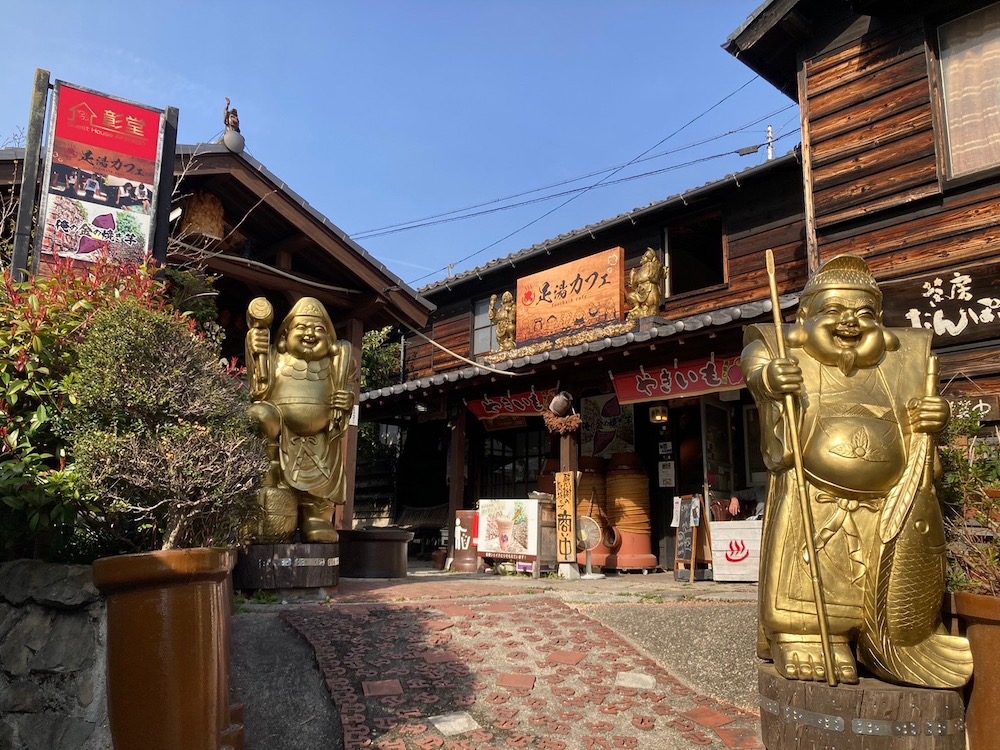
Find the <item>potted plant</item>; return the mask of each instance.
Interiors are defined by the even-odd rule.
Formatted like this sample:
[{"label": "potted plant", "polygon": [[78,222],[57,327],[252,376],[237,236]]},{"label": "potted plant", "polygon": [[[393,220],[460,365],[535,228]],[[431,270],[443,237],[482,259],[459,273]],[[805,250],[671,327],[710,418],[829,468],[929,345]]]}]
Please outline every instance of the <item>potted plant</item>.
[{"label": "potted plant", "polygon": [[949,608],[958,618],[970,642],[973,654],[974,672],[967,694],[967,729],[970,750],[992,748],[1000,731],[1000,655],[995,646],[1000,640],[1000,492],[1000,430],[983,431],[978,414],[967,400],[953,404],[953,413],[941,454],[944,471],[939,486],[946,517]]},{"label": "potted plant", "polygon": [[242,728],[229,700],[229,619],[232,595],[230,574],[236,558],[233,548],[247,539],[260,513],[255,493],[267,467],[265,452],[243,416],[249,400],[237,379],[219,364],[218,349],[184,318],[167,310],[150,310],[128,299],[95,315],[79,348],[67,389],[73,406],[63,414],[60,428],[67,437],[74,463],[72,469],[80,496],[90,500],[79,509],[78,531],[99,549],[121,553],[100,558],[93,563],[94,583],[107,597],[109,718],[116,750],[153,746],[174,749],[242,747]]}]

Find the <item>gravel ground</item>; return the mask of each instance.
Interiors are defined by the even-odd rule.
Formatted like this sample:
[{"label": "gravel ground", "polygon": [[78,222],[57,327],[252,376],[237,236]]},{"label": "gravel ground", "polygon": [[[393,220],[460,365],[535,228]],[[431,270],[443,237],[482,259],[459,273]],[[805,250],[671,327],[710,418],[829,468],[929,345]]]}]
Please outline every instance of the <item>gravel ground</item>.
[{"label": "gravel ground", "polygon": [[757,605],[753,602],[715,603],[699,602],[668,602],[660,604],[630,604],[579,606],[580,611],[611,628],[657,662],[668,666],[672,673],[698,691],[758,714],[757,675],[758,662],[755,655],[757,623]]}]

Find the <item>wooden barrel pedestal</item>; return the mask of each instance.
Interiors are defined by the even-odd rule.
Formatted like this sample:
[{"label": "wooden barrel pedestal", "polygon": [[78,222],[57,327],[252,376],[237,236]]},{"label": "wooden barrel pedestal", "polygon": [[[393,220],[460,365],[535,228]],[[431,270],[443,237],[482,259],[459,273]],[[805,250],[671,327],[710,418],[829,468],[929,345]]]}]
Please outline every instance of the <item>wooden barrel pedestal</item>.
[{"label": "wooden barrel pedestal", "polygon": [[964,706],[961,693],[951,690],[937,690],[893,685],[873,678],[862,678],[859,684],[830,687],[826,683],[787,680],[778,675],[772,663],[759,666],[759,689],[762,739],[767,750],[835,750],[965,750]]},{"label": "wooden barrel pedestal", "polygon": [[339,543],[310,543],[306,544],[261,544],[251,545],[244,551],[240,552],[233,573],[234,588],[241,590],[276,589],[325,588],[335,589],[339,582]]}]

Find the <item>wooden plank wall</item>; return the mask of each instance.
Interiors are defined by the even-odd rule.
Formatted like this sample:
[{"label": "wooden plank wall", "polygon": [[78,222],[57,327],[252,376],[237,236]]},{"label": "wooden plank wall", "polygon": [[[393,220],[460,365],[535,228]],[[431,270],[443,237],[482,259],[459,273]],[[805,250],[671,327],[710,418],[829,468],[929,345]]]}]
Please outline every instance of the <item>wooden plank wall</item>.
[{"label": "wooden plank wall", "polygon": [[[931,90],[923,18],[909,18],[895,25],[863,33],[820,52],[805,63],[808,126],[813,150],[814,201],[821,260],[849,252],[866,258],[878,280],[920,283],[918,278],[985,259],[995,260],[1000,219],[1000,185],[997,180],[942,190],[938,175]],[[999,345],[941,351],[942,379],[951,383],[950,392],[999,392],[1000,382],[997,364]]]},{"label": "wooden plank wall", "polygon": [[942,193],[938,180],[924,27],[918,19],[893,28],[866,35],[806,62],[809,129],[813,147],[814,191],[821,258],[825,260],[848,251],[866,257],[878,278],[892,280],[996,255],[995,239],[1000,220],[1000,187],[996,183]]},{"label": "wooden plank wall", "polygon": [[726,242],[728,284],[701,292],[669,298],[665,301],[663,316],[669,320],[699,314],[768,297],[768,282],[765,264],[765,252],[769,247],[774,251],[779,293],[795,293],[803,287],[808,277],[805,256],[804,223],[800,172],[789,170],[764,185],[748,186],[734,191],[723,207]]},{"label": "wooden plank wall", "polygon": [[807,86],[807,117],[813,157],[813,191],[817,229],[857,219],[939,193],[923,27],[916,20],[904,26],[872,32],[805,62]]},{"label": "wooden plank wall", "polygon": [[[459,360],[419,337],[408,335],[405,340],[404,357],[404,380],[412,380],[469,366],[466,362]],[[436,313],[429,330],[424,330],[425,334],[445,347],[466,358],[471,358],[472,315],[471,303],[464,309],[450,308]]]}]

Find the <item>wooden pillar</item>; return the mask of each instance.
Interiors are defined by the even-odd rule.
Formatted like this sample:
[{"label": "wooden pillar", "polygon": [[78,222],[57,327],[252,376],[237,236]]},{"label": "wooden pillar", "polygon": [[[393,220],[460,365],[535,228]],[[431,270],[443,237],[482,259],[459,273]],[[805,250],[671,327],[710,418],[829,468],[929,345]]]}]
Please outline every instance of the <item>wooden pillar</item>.
[{"label": "wooden pillar", "polygon": [[560,471],[565,472],[576,472],[579,468],[579,441],[577,432],[571,432],[560,436]]},{"label": "wooden pillar", "polygon": [[802,176],[804,207],[806,254],[808,273],[811,278],[820,268],[820,257],[815,218],[813,176],[807,75],[804,65],[801,65],[798,74],[798,94],[800,111]]},{"label": "wooden pillar", "polygon": [[458,414],[450,420],[449,473],[448,545],[448,558],[454,558],[454,534],[457,512],[463,509],[464,504],[466,450],[466,433],[467,411],[463,406],[458,410]]},{"label": "wooden pillar", "polygon": [[[342,443],[343,456],[346,475],[346,503],[337,510],[336,529],[353,529],[354,507],[354,500],[356,481],[356,472],[358,441],[358,426],[353,420]],[[356,319],[350,319],[344,325],[342,330],[338,332],[340,338],[348,340],[352,347],[352,353],[357,367],[358,381],[353,387],[355,395],[355,409],[358,410],[357,401],[360,391],[361,365],[363,330],[363,325],[361,321]]]},{"label": "wooden pillar", "polygon": [[[575,431],[560,435],[560,471],[577,473],[579,467],[579,441],[578,432]],[[571,563],[560,563],[558,567],[559,575],[566,579],[575,580],[580,578],[579,566],[575,562]]]}]

